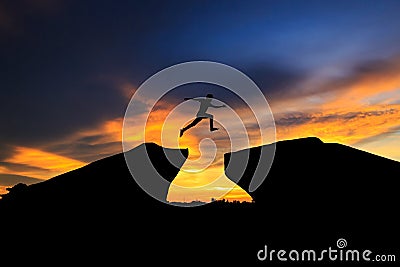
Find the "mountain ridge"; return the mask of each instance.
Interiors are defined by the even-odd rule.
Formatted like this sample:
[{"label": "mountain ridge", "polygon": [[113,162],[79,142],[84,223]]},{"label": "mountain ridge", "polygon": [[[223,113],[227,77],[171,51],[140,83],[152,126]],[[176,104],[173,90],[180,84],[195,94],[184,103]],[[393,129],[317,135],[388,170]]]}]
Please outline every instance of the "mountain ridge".
[{"label": "mountain ridge", "polygon": [[[77,170],[47,181],[26,187],[39,189],[24,196],[0,200],[1,229],[8,229],[1,234],[4,239],[0,246],[10,249],[18,247],[18,252],[38,255],[41,263],[49,255],[80,262],[84,259],[91,263],[109,260],[113,262],[140,261],[152,262],[155,256],[169,263],[186,265],[191,261],[210,263],[258,265],[257,252],[266,245],[274,249],[286,248],[299,249],[325,249],[329,246],[336,247],[336,241],[340,238],[346,238],[351,249],[371,248],[375,253],[395,253],[399,251],[399,220],[396,211],[400,202],[398,179],[400,175],[400,163],[342,145],[325,143],[313,138],[276,143],[275,159],[268,176],[256,190],[249,193],[255,201],[250,204],[230,204],[218,201],[195,208],[171,206],[160,202],[147,195],[135,182],[126,166],[124,154],[118,154],[95,162]],[[250,183],[254,166],[258,163],[257,148],[251,148],[249,165],[239,183],[245,189]],[[154,154],[150,153],[157,164],[161,162],[159,155],[165,150],[153,143]],[[179,169],[171,166],[163,171],[169,174],[168,181],[172,181]],[[92,182],[81,184],[79,188],[72,182],[86,177]],[[174,150],[181,155],[188,156],[188,150]],[[234,180],[232,171],[228,169],[226,175]],[[93,171],[99,175],[101,183],[90,183],[98,180]],[[106,179],[117,174],[119,179]]]},{"label": "mountain ridge", "polygon": [[[10,193],[4,195],[0,202],[0,210],[3,206],[9,210],[18,208],[28,212],[37,211],[42,204],[44,210],[57,206],[70,209],[70,208],[81,209],[81,205],[86,203],[91,206],[100,206],[106,204],[104,198],[115,204],[121,203],[125,205],[132,204],[144,197],[150,203],[154,203],[155,200],[148,196],[135,182],[131,174],[134,170],[129,170],[126,164],[126,155],[130,155],[130,160],[136,161],[135,167],[143,172],[148,171],[149,167],[147,162],[143,162],[143,159],[148,157],[158,173],[169,182],[172,182],[179,170],[176,166],[181,167],[188,155],[188,149],[169,149],[161,147],[154,143],[144,143],[124,153],[119,153],[93,162],[79,168],[54,177],[50,179],[24,187],[20,186],[14,190],[11,188]],[[175,161],[172,165],[168,160]],[[96,201],[100,202],[96,205]]]},{"label": "mountain ridge", "polygon": [[[301,188],[306,184],[309,186],[303,193],[314,194],[308,189],[313,188],[317,185],[325,187],[330,193],[329,196],[333,197],[334,193],[333,190],[340,192],[346,191],[347,196],[353,200],[357,197],[362,197],[366,202],[369,199],[367,195],[358,192],[357,188],[372,191],[378,187],[382,189],[387,185],[387,190],[392,192],[397,184],[396,177],[400,177],[400,163],[396,161],[379,156],[341,144],[333,143],[324,143],[320,139],[313,137],[276,142],[274,161],[268,175],[258,189],[250,194],[256,202],[264,203],[272,200],[265,195],[276,195],[276,193],[270,192],[266,194],[270,185],[274,190],[284,187],[286,183],[292,183]],[[238,181],[238,185],[247,190],[253,177],[257,165],[261,147],[264,146],[260,146],[225,154],[224,157],[225,171],[228,177],[233,181]],[[237,161],[243,161],[248,152],[250,159],[242,177],[235,177],[237,164],[228,167],[230,159],[232,155],[238,157]],[[302,181],[294,178],[295,176],[301,177]],[[297,197],[296,190],[292,190]],[[384,194],[382,198],[388,198]],[[290,186],[288,188],[294,189],[294,187]],[[276,183],[274,186],[270,183]],[[375,179],[380,176],[379,180]]]}]

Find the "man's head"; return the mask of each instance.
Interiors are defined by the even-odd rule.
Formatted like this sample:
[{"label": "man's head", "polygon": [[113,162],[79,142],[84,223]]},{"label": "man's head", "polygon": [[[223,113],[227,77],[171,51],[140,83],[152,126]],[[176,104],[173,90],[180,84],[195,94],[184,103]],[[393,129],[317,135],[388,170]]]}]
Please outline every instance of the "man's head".
[{"label": "man's head", "polygon": [[213,98],[213,94],[207,94],[206,97],[209,98]]}]

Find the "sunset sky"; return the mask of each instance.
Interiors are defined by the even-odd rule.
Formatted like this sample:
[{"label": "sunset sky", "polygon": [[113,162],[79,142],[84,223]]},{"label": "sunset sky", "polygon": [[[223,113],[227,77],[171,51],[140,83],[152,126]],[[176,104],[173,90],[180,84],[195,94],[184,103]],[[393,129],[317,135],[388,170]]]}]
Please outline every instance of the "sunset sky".
[{"label": "sunset sky", "polygon": [[[400,1],[149,1],[7,0],[0,3],[0,195],[7,188],[19,182],[30,184],[75,169],[93,161],[122,151],[121,140],[123,118],[130,99],[141,83],[163,68],[179,63],[196,60],[209,60],[231,65],[248,75],[260,88],[269,102],[275,119],[277,140],[316,136],[326,142],[338,142],[395,160],[400,160]],[[251,125],[254,119],[244,104],[224,89],[203,84],[178,88],[162,99],[149,120],[146,139],[156,142],[160,141],[158,134],[166,117],[186,97],[203,96],[209,92],[239,113],[242,120]],[[208,133],[208,122],[201,122],[197,128],[188,131],[180,141],[176,135],[182,125],[192,119],[197,111],[196,103],[184,102],[164,126],[170,141],[191,148],[190,161],[200,158],[198,143],[204,138],[212,138],[220,149],[226,146],[226,131],[222,130],[214,134]],[[177,189],[171,189],[170,200],[185,201],[193,199],[206,200],[222,191],[229,182],[225,180],[196,192],[181,192]],[[190,177],[181,172],[177,178],[176,185],[195,186],[208,184],[211,178],[203,173]],[[221,173],[221,155],[226,151],[219,149],[214,163],[216,167],[208,170]],[[248,200],[249,196],[240,189],[236,189],[227,197]],[[250,130],[250,145],[261,145],[257,131]],[[231,121],[221,110],[213,110],[216,120]],[[206,140],[202,144],[204,148],[211,147],[212,143]],[[141,99],[144,111],[148,99]]]}]

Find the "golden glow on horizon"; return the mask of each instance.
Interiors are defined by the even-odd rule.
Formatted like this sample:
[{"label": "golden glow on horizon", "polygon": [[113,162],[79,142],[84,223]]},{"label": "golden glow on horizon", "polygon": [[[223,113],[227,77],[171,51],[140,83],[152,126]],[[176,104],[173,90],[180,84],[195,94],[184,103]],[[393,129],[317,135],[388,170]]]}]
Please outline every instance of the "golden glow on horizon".
[{"label": "golden glow on horizon", "polygon": [[383,157],[389,158],[393,160],[400,161],[400,149],[398,149],[398,147],[400,143],[400,133],[399,131],[396,133],[390,134],[384,138],[378,138],[367,143],[365,143],[357,144],[357,148],[367,151],[374,154],[379,155]]},{"label": "golden glow on horizon", "polygon": [[0,186],[0,195],[4,194],[8,193],[7,192],[6,188],[9,188],[9,186]]}]

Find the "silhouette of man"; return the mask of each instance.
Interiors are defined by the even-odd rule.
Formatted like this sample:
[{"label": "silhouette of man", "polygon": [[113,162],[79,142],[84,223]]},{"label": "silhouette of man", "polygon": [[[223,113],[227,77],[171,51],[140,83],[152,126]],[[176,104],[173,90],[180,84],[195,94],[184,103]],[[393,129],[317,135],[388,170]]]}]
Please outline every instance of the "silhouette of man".
[{"label": "silhouette of man", "polygon": [[210,131],[212,132],[218,130],[218,128],[214,128],[213,123],[213,115],[206,112],[209,107],[218,108],[226,107],[225,105],[217,106],[212,104],[211,102],[213,98],[213,94],[208,94],[207,93],[206,98],[202,97],[194,98],[184,98],[184,100],[194,100],[200,102],[200,105],[199,110],[196,115],[196,118],[189,124],[185,127],[181,129],[180,130],[180,138],[184,133],[184,132],[198,124],[201,120],[209,118],[210,122]]}]

